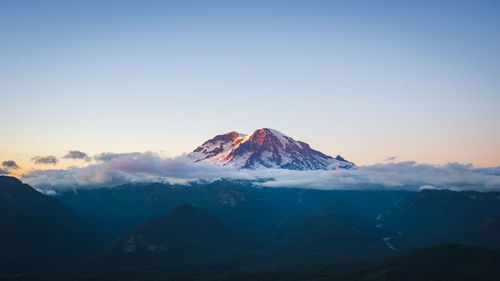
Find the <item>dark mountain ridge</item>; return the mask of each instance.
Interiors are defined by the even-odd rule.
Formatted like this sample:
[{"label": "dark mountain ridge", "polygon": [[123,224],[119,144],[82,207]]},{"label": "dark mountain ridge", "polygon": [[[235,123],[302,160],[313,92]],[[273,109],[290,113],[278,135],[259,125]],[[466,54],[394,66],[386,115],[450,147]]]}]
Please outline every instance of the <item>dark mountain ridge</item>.
[{"label": "dark mountain ridge", "polygon": [[104,240],[104,236],[90,227],[76,212],[55,198],[44,195],[13,177],[0,176],[0,270],[15,270],[20,267],[76,255],[86,249]]},{"label": "dark mountain ridge", "polygon": [[499,280],[500,276],[500,253],[476,247],[470,247],[458,244],[449,243],[417,250],[400,256],[364,271],[355,277],[346,280],[383,281],[419,281],[423,280],[434,281],[448,280],[452,281],[492,281]]}]

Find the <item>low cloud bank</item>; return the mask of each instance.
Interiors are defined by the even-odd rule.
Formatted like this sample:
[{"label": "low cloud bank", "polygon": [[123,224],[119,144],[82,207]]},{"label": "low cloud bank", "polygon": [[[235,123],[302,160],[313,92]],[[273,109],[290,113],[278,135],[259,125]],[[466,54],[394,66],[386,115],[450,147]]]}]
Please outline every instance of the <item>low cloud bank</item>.
[{"label": "low cloud bank", "polygon": [[198,180],[212,181],[223,178],[231,179],[258,180],[258,185],[270,187],[290,187],[320,189],[370,189],[401,190],[440,189],[490,191],[500,191],[500,167],[484,168],[476,168],[471,165],[466,165],[455,163],[440,166],[410,162],[395,162],[363,166],[348,170],[328,170],[298,171],[278,169],[246,170],[200,162],[194,163],[188,155],[172,158],[163,158],[152,152],[145,153],[126,153],[122,154],[104,153],[95,156],[94,159],[99,162],[82,168],[38,170],[23,175],[22,180],[41,190],[59,190],[80,188],[109,187],[127,183],[148,182],[160,182],[185,183]]}]

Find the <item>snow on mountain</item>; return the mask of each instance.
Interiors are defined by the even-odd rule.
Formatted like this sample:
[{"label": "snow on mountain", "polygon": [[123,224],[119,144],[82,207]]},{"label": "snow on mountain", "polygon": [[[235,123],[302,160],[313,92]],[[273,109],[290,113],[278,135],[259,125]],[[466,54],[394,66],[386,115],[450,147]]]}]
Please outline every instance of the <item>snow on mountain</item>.
[{"label": "snow on mountain", "polygon": [[339,156],[335,158],[332,157],[310,148],[308,144],[293,139],[276,130],[264,128],[257,130],[250,135],[246,135],[235,132],[219,135],[207,141],[197,148],[191,154],[195,161],[203,161],[219,165],[228,165],[243,168],[255,169],[262,168],[279,168],[297,170],[334,169],[340,168],[347,169],[354,167],[354,164]]}]

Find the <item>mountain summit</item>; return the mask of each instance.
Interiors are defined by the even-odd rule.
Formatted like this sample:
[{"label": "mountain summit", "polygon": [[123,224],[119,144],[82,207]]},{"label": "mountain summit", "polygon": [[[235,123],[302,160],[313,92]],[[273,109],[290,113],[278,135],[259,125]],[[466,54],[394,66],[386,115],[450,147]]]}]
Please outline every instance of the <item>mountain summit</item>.
[{"label": "mountain summit", "polygon": [[351,162],[347,161],[339,155],[335,158],[331,157],[311,148],[308,144],[293,139],[276,130],[267,128],[263,128],[255,131],[250,135],[241,134],[234,131],[222,135],[218,135],[204,143],[193,151],[190,155],[197,161],[203,161],[219,165],[228,165],[243,168],[255,169],[262,168],[277,168],[297,170],[335,169],[338,168],[349,169],[355,165]]}]

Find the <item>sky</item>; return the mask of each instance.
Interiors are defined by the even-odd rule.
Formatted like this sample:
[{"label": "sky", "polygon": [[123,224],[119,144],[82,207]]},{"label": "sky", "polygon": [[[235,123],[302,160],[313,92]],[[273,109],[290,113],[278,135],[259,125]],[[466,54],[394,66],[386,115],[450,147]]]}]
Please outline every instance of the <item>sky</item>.
[{"label": "sky", "polygon": [[[122,1],[0,1],[0,161],[15,161],[18,169],[3,165],[15,176],[38,169],[59,169],[89,165],[85,158],[63,158],[70,151],[80,150],[90,156],[105,152],[123,153],[152,151],[162,156],[177,156],[190,151],[213,136],[231,131],[250,133],[259,128],[274,128],[329,155],[340,155],[358,165],[374,165],[388,158],[437,165],[457,162],[482,167],[500,166],[500,35],[500,1]],[[42,164],[39,160],[52,155],[59,160],[56,164]]]}]

